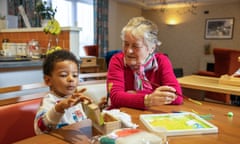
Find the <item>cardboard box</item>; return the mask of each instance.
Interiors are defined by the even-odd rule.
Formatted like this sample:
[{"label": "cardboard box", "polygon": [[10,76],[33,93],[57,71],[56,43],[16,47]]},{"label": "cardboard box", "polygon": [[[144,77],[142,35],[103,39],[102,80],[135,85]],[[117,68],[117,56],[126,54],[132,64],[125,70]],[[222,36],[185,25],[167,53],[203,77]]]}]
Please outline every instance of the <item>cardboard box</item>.
[{"label": "cardboard box", "polygon": [[111,117],[111,120],[107,121],[104,120],[104,121],[103,125],[99,125],[98,123],[93,122],[93,124],[94,128],[95,128],[101,133],[104,135],[109,133],[113,131],[114,130],[119,129],[123,126],[121,126],[121,121],[118,119],[106,113],[103,115],[108,115],[108,117]]},{"label": "cardboard box", "polygon": [[83,56],[85,57],[80,57],[80,58],[82,62],[81,61],[81,66],[84,66],[82,67],[87,66],[96,66],[97,64],[96,57],[94,56]]},{"label": "cardboard box", "polygon": [[97,104],[91,103],[93,104],[88,104],[84,102],[83,105],[84,110],[86,114],[92,121],[92,123],[95,129],[96,129],[102,134],[107,134],[113,131],[113,130],[121,128],[121,121],[113,116],[108,114],[108,113],[101,114],[103,113],[101,113],[99,108]]}]

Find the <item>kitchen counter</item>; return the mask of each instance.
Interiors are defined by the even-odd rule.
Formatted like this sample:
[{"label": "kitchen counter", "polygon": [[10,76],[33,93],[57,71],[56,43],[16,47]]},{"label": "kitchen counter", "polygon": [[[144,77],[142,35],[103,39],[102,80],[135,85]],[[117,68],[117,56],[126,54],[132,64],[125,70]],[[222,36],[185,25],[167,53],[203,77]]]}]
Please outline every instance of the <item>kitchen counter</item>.
[{"label": "kitchen counter", "polygon": [[[0,64],[0,87],[12,86],[17,85],[32,83],[36,83],[43,82],[42,61],[43,60],[32,60],[24,61],[20,60],[22,61],[1,61]],[[48,44],[49,40],[49,35],[46,35],[43,31],[43,27],[38,27],[40,28],[30,28],[8,29],[1,29],[0,32],[0,39],[7,38],[11,42],[18,43],[23,42],[27,42],[33,39],[38,41],[41,47],[46,48]],[[62,27],[62,32],[58,35],[59,41],[59,46],[71,51],[72,52],[77,56],[79,55],[79,46],[80,32],[82,29],[78,27]],[[0,48],[1,46],[1,41],[0,43]]]},{"label": "kitchen counter", "polygon": [[20,68],[29,67],[27,68],[32,67],[41,67],[43,62],[42,60],[31,60],[29,61],[16,61],[4,62],[0,62],[0,69],[13,68]]},{"label": "kitchen counter", "polygon": [[0,64],[0,87],[12,86],[24,84],[35,83],[43,82],[43,75],[42,68],[43,60],[41,59],[37,60],[19,61],[21,60],[15,61],[1,61]]},{"label": "kitchen counter", "polygon": [[0,87],[12,86],[24,84],[35,83],[43,82],[43,75],[42,68],[43,60],[41,59],[37,60],[19,61],[21,60],[15,61],[1,61],[0,64]]},{"label": "kitchen counter", "polygon": [[[1,29],[0,32],[0,40],[4,39],[8,39],[10,43],[17,43],[28,42],[34,39],[34,40],[38,41],[39,45],[43,48],[47,48],[50,40],[51,39],[53,40],[51,44],[51,46],[56,46],[55,39],[57,37],[53,36],[50,36],[50,35],[43,32],[43,27],[38,27],[34,28],[19,28],[5,29]],[[77,56],[79,55],[80,43],[79,44],[80,37],[80,33],[82,30],[82,28],[80,27],[61,27],[61,33],[57,36],[59,41],[59,42],[57,46],[59,46],[67,50],[69,50],[75,54]],[[2,42],[0,42],[0,50],[2,46]]]},{"label": "kitchen counter", "polygon": [[[0,32],[14,32],[12,33],[21,32],[43,32],[43,27],[39,27],[35,28],[15,28],[5,29],[1,29]],[[66,30],[73,31],[82,31],[82,28],[78,27],[61,27],[62,31],[68,31]]]}]

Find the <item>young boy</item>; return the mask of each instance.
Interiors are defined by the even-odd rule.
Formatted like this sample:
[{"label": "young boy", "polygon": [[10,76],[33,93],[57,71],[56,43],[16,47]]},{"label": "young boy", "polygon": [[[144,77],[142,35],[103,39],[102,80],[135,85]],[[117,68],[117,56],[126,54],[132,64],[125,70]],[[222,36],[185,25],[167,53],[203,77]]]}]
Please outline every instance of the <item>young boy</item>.
[{"label": "young boy", "polygon": [[50,87],[50,91],[43,99],[36,115],[34,122],[35,133],[38,134],[50,132],[51,130],[59,128],[63,126],[77,122],[78,122],[87,118],[83,110],[81,103],[82,101],[87,100],[91,103],[91,100],[82,94],[85,90],[84,88],[78,92],[75,91],[78,85],[79,65],[77,58],[69,51],[61,50],[57,50],[47,56],[43,64],[43,69],[44,79],[45,83]]}]

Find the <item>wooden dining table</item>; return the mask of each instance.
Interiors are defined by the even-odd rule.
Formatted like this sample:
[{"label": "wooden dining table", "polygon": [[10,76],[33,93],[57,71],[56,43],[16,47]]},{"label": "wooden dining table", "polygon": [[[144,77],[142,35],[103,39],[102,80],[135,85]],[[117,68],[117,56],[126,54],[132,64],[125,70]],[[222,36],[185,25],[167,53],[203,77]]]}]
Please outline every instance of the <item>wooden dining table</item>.
[{"label": "wooden dining table", "polygon": [[203,76],[197,75],[189,75],[187,76],[186,76],[178,78],[178,80],[182,88],[186,88],[198,90],[214,92],[226,94],[229,94],[240,95],[240,90],[239,86],[223,84],[219,82],[220,78],[216,77]]},{"label": "wooden dining table", "polygon": [[[149,131],[141,121],[139,116],[142,114],[160,114],[176,112],[193,112],[199,115],[212,115],[211,119],[207,120],[209,122],[214,125],[218,127],[218,132],[211,134],[200,134],[173,136],[168,136],[167,139],[169,144],[191,144],[195,143],[200,144],[235,144],[239,143],[240,137],[240,107],[203,101],[197,103],[190,101],[185,97],[183,105],[164,105],[155,107],[151,107],[146,110],[141,110],[129,108],[120,108],[121,111],[126,113],[130,115],[133,123],[135,123],[140,126],[138,128]],[[64,144],[69,143],[68,141],[61,139],[65,137],[70,140],[75,139],[75,141],[80,140],[82,136],[82,132],[79,137],[76,132],[72,133],[63,133],[59,138],[59,135],[56,136],[47,134],[40,135],[23,140],[16,144],[33,144],[31,143],[38,144],[42,143],[55,144]],[[232,117],[229,117],[228,114],[230,112],[234,113]]]},{"label": "wooden dining table", "polygon": [[[195,144],[193,143],[202,144],[235,144],[239,143],[240,137],[240,107],[214,103],[202,101],[199,103],[197,103],[190,101],[186,98],[185,97],[183,105],[165,105],[156,107],[152,107],[147,110],[140,110],[128,108],[121,108],[120,110],[127,113],[131,115],[132,121],[137,124],[138,124],[140,129],[148,130],[142,122],[140,121],[139,116],[142,114],[157,114],[177,112],[193,112],[199,115],[211,115],[212,117],[211,119],[207,121],[214,125],[218,127],[218,133],[208,134],[197,134],[191,135],[173,136],[169,136],[167,137],[168,141],[169,144]],[[234,113],[232,117],[229,117],[228,114],[230,112]]]}]

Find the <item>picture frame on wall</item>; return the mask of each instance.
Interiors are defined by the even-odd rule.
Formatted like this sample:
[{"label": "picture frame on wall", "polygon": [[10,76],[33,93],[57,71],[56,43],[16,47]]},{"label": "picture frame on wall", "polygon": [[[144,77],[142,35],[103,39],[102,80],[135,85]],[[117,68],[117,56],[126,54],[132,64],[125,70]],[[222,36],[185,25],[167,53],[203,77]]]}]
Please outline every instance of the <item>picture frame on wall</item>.
[{"label": "picture frame on wall", "polygon": [[206,19],[205,32],[205,39],[232,39],[233,37],[234,20],[234,18],[208,18],[210,19]]}]

